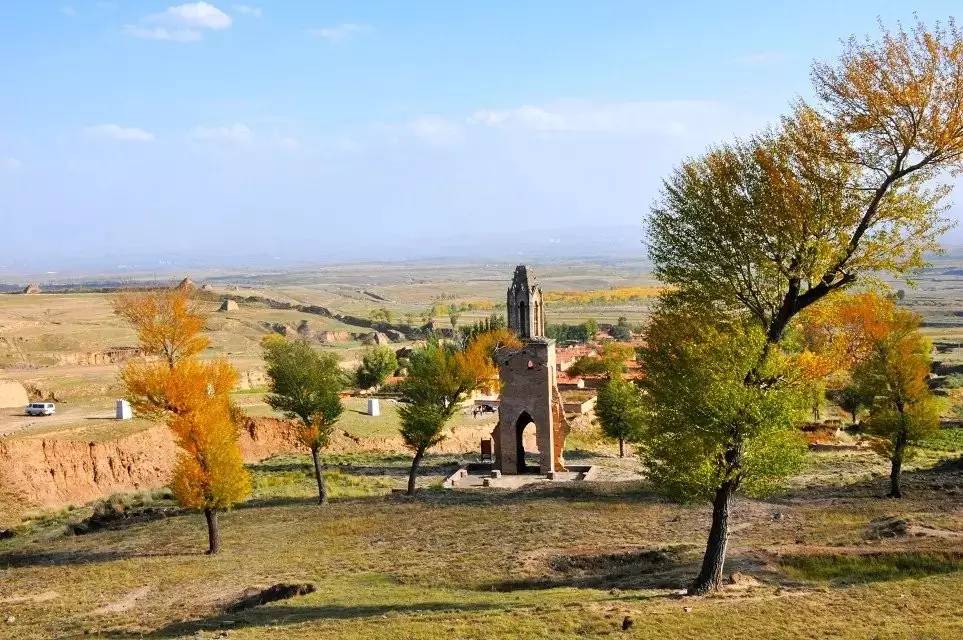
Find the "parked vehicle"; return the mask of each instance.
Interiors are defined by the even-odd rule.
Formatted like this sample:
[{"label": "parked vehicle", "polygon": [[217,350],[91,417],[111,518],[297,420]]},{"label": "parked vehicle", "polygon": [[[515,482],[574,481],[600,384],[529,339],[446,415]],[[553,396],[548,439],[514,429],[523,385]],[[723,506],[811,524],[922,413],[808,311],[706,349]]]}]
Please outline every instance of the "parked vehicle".
[{"label": "parked vehicle", "polygon": [[56,414],[56,408],[54,403],[44,402],[32,403],[25,408],[26,415],[35,416],[48,416]]}]

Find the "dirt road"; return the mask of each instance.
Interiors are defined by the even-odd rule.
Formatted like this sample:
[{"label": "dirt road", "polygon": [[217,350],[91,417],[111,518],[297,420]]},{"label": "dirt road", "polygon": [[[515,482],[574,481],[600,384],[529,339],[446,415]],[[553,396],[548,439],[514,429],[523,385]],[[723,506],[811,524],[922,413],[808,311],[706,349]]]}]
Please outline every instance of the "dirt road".
[{"label": "dirt road", "polygon": [[114,406],[101,406],[108,403],[80,404],[61,403],[56,405],[57,414],[50,416],[29,416],[23,413],[23,409],[0,409],[0,436],[38,429],[81,423],[87,420],[102,420],[115,418]]}]

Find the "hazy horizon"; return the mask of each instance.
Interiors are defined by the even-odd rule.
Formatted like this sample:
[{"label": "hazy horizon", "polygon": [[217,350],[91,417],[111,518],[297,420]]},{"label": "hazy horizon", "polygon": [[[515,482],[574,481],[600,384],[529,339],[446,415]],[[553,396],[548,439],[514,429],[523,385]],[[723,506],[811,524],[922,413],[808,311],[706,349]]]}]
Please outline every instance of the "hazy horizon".
[{"label": "hazy horizon", "polygon": [[[642,256],[641,223],[665,176],[686,156],[775,122],[796,97],[809,95],[809,65],[839,55],[842,38],[877,33],[876,15],[884,23],[945,20],[957,6],[950,2],[813,2],[793,7],[704,3],[651,7],[632,2],[568,3],[534,2],[471,6],[452,3],[426,3],[190,2],[113,3],[79,0],[62,3],[6,2],[0,8],[0,52],[6,60],[0,78],[12,90],[0,99],[0,208],[6,233],[0,236],[0,282],[34,274],[258,266],[455,257]],[[949,246],[963,243],[959,227],[944,239]],[[956,195],[949,215],[961,220]]]}]

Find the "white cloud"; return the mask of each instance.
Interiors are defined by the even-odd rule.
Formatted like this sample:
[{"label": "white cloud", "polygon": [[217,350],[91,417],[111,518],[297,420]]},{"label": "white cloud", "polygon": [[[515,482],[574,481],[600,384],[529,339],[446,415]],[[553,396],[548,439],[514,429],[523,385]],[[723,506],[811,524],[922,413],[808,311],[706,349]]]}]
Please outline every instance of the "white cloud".
[{"label": "white cloud", "polygon": [[126,142],[152,142],[155,138],[154,134],[145,130],[139,128],[122,126],[117,124],[101,124],[87,127],[82,131],[87,135],[100,138]]},{"label": "white cloud", "polygon": [[21,161],[15,158],[9,157],[0,157],[0,170],[13,171],[18,169],[22,167]]},{"label": "white cloud", "polygon": [[343,23],[333,26],[310,29],[307,31],[312,36],[326,40],[329,42],[341,42],[349,39],[355,36],[371,31],[370,25],[351,23]]},{"label": "white cloud", "polygon": [[276,146],[281,149],[287,151],[295,151],[301,148],[300,140],[294,137],[288,136],[280,136],[275,139]]},{"label": "white cloud", "polygon": [[232,7],[237,13],[247,15],[252,17],[259,18],[263,16],[263,11],[258,7],[250,5],[242,4],[237,4]]},{"label": "white cloud", "polygon": [[162,27],[147,27],[135,25],[125,25],[124,30],[128,35],[139,38],[165,41],[186,42],[193,42],[198,41],[203,37],[200,31],[188,29],[170,29]]},{"label": "white cloud", "polygon": [[464,136],[462,126],[450,120],[441,117],[428,115],[417,118],[408,123],[407,128],[408,132],[420,139],[430,144],[440,146],[448,146],[461,142]]},{"label": "white cloud", "polygon": [[127,34],[139,38],[183,42],[191,42],[201,40],[204,30],[222,30],[230,28],[233,22],[231,17],[210,3],[204,2],[198,2],[172,6],[162,12],[149,15],[136,24],[127,24],[124,29]]},{"label": "white cloud", "polygon": [[222,144],[244,144],[250,142],[254,134],[249,127],[241,123],[237,123],[232,125],[218,126],[213,127],[201,126],[195,128],[191,133],[190,138],[198,142],[202,142]]},{"label": "white cloud", "polygon": [[232,24],[232,18],[215,6],[206,2],[195,2],[169,7],[166,11],[148,17],[147,21],[191,28],[217,30],[228,29]]},{"label": "white cloud", "polygon": [[717,120],[723,110],[720,104],[708,101],[697,101],[677,100],[673,101],[646,101],[607,103],[563,102],[545,106],[527,105],[509,109],[477,111],[467,119],[470,124],[492,127],[559,133],[623,134],[654,134],[674,136],[684,135],[699,127],[705,121]]},{"label": "white cloud", "polygon": [[573,125],[560,113],[550,111],[540,107],[526,105],[516,108],[501,110],[480,110],[474,113],[469,119],[471,123],[492,126],[519,126],[539,130],[567,130]]},{"label": "white cloud", "polygon": [[73,17],[77,15],[77,11],[74,7],[69,5],[64,5],[66,6],[61,7],[61,13],[66,16]]}]

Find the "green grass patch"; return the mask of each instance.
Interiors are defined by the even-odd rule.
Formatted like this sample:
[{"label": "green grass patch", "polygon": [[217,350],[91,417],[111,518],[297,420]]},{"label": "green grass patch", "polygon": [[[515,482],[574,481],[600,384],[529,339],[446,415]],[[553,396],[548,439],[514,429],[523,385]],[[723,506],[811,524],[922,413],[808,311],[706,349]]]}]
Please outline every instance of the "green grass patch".
[{"label": "green grass patch", "polygon": [[[253,484],[252,501],[286,498],[310,498],[317,495],[317,486],[313,465],[309,456],[278,456],[262,463],[250,466]],[[381,495],[389,493],[395,482],[391,476],[369,475],[358,475],[335,468],[330,468],[330,460],[325,460],[326,467],[323,472],[330,498],[335,499],[355,498]]]},{"label": "green grass patch", "polygon": [[824,555],[790,556],[782,559],[780,563],[790,576],[807,581],[827,582],[834,585],[845,585],[923,577],[963,570],[963,558],[956,554],[924,553],[904,553],[849,555]]},{"label": "green grass patch", "polygon": [[921,443],[921,448],[939,451],[945,451],[950,452],[963,451],[963,428],[957,427],[951,427],[949,428],[942,428],[932,436]]}]

